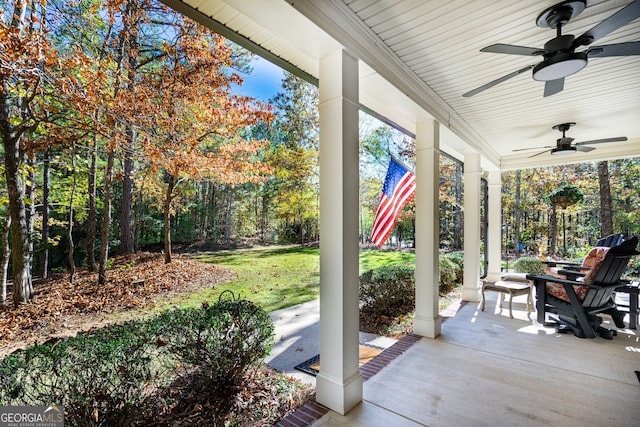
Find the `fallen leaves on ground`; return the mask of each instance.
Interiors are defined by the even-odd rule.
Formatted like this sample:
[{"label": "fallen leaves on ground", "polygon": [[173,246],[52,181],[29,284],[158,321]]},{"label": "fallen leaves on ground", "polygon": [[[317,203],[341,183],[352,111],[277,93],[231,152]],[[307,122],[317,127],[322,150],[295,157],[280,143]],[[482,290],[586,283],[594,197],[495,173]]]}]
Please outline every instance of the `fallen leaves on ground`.
[{"label": "fallen leaves on ground", "polygon": [[98,285],[98,273],[79,268],[75,275],[73,284],[69,284],[69,274],[61,274],[50,279],[34,282],[36,298],[34,302],[20,305],[17,309],[12,306],[0,312],[0,356],[16,349],[43,342],[54,336],[63,336],[103,326],[110,322],[108,315],[144,307],[152,307],[159,299],[190,291],[215,286],[235,278],[235,273],[227,269],[175,254],[171,263],[165,264],[163,254],[142,252],[113,258],[113,264],[107,272],[107,282],[103,285]]},{"label": "fallen leaves on ground", "polygon": [[234,398],[231,410],[226,414],[216,416],[214,407],[207,394],[195,392],[187,374],[181,377],[173,383],[163,399],[158,401],[159,406],[155,418],[144,420],[139,425],[205,426],[218,425],[229,425],[242,427],[271,426],[291,413],[308,401],[315,397],[315,391],[312,385],[303,383],[293,378],[282,375],[270,368],[263,366],[245,372],[242,387]]}]

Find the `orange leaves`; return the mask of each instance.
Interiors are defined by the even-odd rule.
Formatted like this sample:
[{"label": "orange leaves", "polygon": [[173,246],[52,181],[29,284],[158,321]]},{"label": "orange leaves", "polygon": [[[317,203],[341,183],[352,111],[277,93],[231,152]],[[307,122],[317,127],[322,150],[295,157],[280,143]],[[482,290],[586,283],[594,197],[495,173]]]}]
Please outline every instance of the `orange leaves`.
[{"label": "orange leaves", "polygon": [[9,22],[5,24],[4,19],[0,24],[0,79],[17,90],[22,87],[35,84],[41,79],[47,70],[42,68],[46,58],[55,57],[53,48],[42,31],[25,31],[15,23]]},{"label": "orange leaves", "polygon": [[210,32],[189,21],[184,21],[181,26],[177,45],[173,47],[163,46],[168,56],[164,67],[141,80],[137,86],[138,90],[149,95],[149,99],[156,108],[156,115],[147,117],[148,125],[140,126],[141,132],[148,134],[147,142],[144,146],[145,156],[152,168],[160,169],[173,176],[198,180],[210,178],[230,184],[260,180],[262,175],[270,170],[267,166],[257,161],[256,153],[268,144],[263,141],[248,141],[239,136],[244,129],[261,122],[269,123],[273,118],[271,107],[249,98],[234,96],[229,93],[231,82],[240,80],[238,76],[228,72],[232,54],[223,37]]}]

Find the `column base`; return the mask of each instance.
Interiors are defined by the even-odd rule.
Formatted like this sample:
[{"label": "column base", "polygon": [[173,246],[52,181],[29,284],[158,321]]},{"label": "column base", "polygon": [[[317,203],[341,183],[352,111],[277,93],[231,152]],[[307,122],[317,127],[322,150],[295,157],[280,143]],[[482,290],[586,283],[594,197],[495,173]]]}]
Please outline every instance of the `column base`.
[{"label": "column base", "polygon": [[481,299],[481,284],[477,285],[479,286],[473,287],[469,287],[465,286],[462,291],[461,298],[463,301],[472,302],[479,302]]},{"label": "column base", "polygon": [[334,378],[324,375],[321,370],[316,379],[316,402],[342,415],[344,415],[362,401],[363,395],[363,380],[359,371],[350,378],[341,383]]},{"label": "column base", "polygon": [[413,333],[420,336],[430,338],[435,338],[440,335],[441,331],[441,318],[439,315],[434,318],[429,318],[421,316],[415,316],[413,320]]}]

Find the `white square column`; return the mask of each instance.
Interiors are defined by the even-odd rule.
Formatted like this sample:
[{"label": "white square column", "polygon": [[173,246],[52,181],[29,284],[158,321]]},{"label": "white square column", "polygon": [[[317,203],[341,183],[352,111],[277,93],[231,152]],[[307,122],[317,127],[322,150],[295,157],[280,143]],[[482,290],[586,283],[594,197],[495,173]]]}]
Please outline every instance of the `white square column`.
[{"label": "white square column", "polygon": [[439,154],[439,123],[433,120],[416,123],[416,172],[415,219],[415,252],[416,256],[415,277],[415,286],[416,308],[414,320],[414,333],[425,337],[434,338],[441,333],[441,319],[439,315]]},{"label": "white square column", "polygon": [[479,153],[474,152],[464,154],[464,262],[463,281],[462,300],[466,301],[475,302],[479,301],[481,288],[480,279],[480,227],[481,173],[481,158]]},{"label": "white square column", "polygon": [[488,268],[486,281],[495,281],[500,280],[501,268],[501,224],[502,218],[501,189],[501,170],[490,170],[488,173],[488,228],[487,232],[488,248]]},{"label": "white square column", "polygon": [[320,336],[320,372],[316,379],[316,401],[342,415],[362,401],[363,391],[363,381],[359,369],[359,243],[358,239],[359,185],[359,135],[358,68],[357,59],[341,49],[324,57],[320,60],[319,81],[320,147]]}]

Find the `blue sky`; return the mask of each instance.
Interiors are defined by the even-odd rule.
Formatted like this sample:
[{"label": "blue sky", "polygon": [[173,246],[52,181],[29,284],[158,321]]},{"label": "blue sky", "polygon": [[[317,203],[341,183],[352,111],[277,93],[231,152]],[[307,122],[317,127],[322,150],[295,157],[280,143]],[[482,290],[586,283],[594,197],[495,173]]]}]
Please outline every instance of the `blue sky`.
[{"label": "blue sky", "polygon": [[262,101],[267,101],[274,96],[277,92],[281,90],[281,81],[283,77],[283,70],[279,67],[264,59],[256,55],[254,60],[251,64],[253,67],[253,73],[249,75],[241,74],[244,80],[244,84],[238,88],[237,93],[241,95],[252,97]]}]

